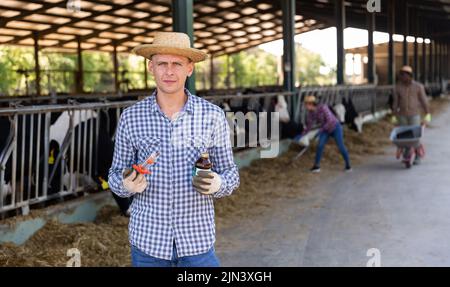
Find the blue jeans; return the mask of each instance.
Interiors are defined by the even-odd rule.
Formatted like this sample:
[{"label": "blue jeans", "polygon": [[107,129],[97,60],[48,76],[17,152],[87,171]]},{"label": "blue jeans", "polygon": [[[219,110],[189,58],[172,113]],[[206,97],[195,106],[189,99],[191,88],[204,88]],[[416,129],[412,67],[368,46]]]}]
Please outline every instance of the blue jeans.
[{"label": "blue jeans", "polygon": [[143,252],[134,246],[131,246],[131,259],[133,267],[219,267],[220,265],[218,258],[216,257],[214,247],[207,252],[206,253],[192,256],[180,257],[177,256],[176,248],[174,243],[173,255],[171,260],[167,260],[153,257]]},{"label": "blue jeans", "polygon": [[335,129],[330,133],[325,132],[321,132],[319,136],[319,142],[316,154],[315,163],[316,166],[320,166],[320,163],[326,143],[327,143],[330,137],[333,137],[335,140],[340,152],[344,159],[346,166],[346,167],[350,167],[350,163],[349,156],[348,152],[344,144],[343,135],[343,129],[342,125],[338,123]]}]

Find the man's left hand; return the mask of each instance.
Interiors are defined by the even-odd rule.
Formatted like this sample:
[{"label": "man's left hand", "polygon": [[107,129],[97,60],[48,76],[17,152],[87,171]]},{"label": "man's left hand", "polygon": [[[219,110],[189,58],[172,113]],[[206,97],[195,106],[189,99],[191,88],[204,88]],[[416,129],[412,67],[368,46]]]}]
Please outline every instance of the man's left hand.
[{"label": "man's left hand", "polygon": [[199,170],[197,173],[197,175],[193,177],[193,185],[196,191],[197,191],[202,194],[206,195],[210,195],[215,193],[218,192],[221,186],[222,182],[221,177],[216,173],[211,171]]}]

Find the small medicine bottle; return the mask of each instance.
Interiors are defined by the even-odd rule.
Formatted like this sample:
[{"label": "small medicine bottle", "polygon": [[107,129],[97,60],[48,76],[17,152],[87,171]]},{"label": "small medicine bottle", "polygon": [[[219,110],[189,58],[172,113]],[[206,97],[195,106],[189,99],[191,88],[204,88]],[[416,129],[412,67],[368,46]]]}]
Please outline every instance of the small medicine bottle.
[{"label": "small medicine bottle", "polygon": [[196,176],[198,171],[198,170],[202,170],[211,171],[212,165],[212,164],[209,157],[209,153],[205,152],[203,152],[199,158],[195,163],[193,170],[193,176]]}]

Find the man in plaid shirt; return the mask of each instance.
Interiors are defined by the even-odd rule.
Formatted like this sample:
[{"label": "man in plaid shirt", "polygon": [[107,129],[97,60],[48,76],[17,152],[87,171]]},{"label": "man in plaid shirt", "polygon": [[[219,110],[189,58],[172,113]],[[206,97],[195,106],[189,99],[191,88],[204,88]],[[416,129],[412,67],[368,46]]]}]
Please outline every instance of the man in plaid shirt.
[{"label": "man in plaid shirt", "polygon": [[[186,78],[192,74],[195,62],[205,60],[206,54],[199,50],[191,48],[189,37],[184,33],[165,32],[156,34],[153,44],[139,46],[132,51],[137,54],[149,59],[148,69],[154,76],[157,88],[152,95],[128,108],[123,112],[118,126],[113,161],[109,174],[109,185],[113,192],[122,197],[134,196],[129,225],[129,236],[133,266],[156,266],[160,267],[179,266],[183,267],[200,266],[220,266],[214,250],[215,231],[213,199],[230,195],[239,185],[239,174],[233,158],[228,126],[224,113],[219,107],[191,94],[184,87]],[[129,175],[125,172],[134,164],[142,163],[153,153],[161,154],[155,164],[150,167],[151,174],[140,174],[134,171]],[[202,152],[208,152],[213,165],[211,171],[200,171],[193,177],[193,167]]]}]

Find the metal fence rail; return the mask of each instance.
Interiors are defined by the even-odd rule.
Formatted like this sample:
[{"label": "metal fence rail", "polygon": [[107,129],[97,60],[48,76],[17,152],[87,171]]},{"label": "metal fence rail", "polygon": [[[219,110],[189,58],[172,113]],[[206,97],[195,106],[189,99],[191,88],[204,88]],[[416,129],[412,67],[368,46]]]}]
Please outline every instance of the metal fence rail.
[{"label": "metal fence rail", "polygon": [[376,86],[368,85],[366,86],[345,86],[323,87],[306,87],[300,90],[298,96],[299,100],[294,113],[296,121],[304,124],[306,120],[306,112],[303,100],[306,95],[313,95],[319,98],[319,102],[331,106],[345,102],[349,103],[351,101],[357,113],[360,114],[375,113],[376,111],[389,108],[389,100],[393,92],[394,88],[393,86]]},{"label": "metal fence rail", "polygon": [[[23,214],[28,213],[30,205],[84,192],[91,187],[87,178],[94,176],[97,172],[98,163],[99,135],[99,129],[102,124],[101,113],[105,111],[114,116],[117,123],[123,109],[135,103],[135,101],[123,101],[88,103],[76,103],[57,105],[23,106],[0,109],[0,118],[7,133],[1,132],[2,141],[0,145],[0,214],[13,210],[20,209]],[[243,100],[242,105],[255,101],[260,104],[260,111],[268,110],[273,99],[281,95],[286,97],[291,115],[291,119],[303,124],[305,114],[303,99],[306,95],[313,94],[319,97],[320,101],[329,105],[333,105],[351,99],[358,113],[368,113],[388,108],[389,97],[393,90],[393,86],[385,86],[381,87],[369,86],[347,87],[305,87],[294,93],[284,92],[238,95],[208,96],[204,98],[219,105],[237,99]],[[56,129],[54,119],[66,112],[67,121],[66,130],[59,138],[59,151],[57,155],[52,153],[51,139],[55,139],[54,133]]]},{"label": "metal fence rail", "polygon": [[[56,105],[9,108],[0,110],[0,119],[10,128],[6,135],[2,130],[2,137],[6,137],[0,155],[0,213],[22,207],[22,213],[26,214],[30,205],[84,191],[89,182],[82,179],[94,176],[97,165],[97,155],[100,117],[100,110],[113,110],[118,120],[123,109],[135,102],[126,100],[126,102],[94,103],[67,105]],[[68,119],[67,129],[62,131],[60,150],[57,156],[53,156],[50,144],[52,132],[51,118],[62,113],[67,113]]]}]

